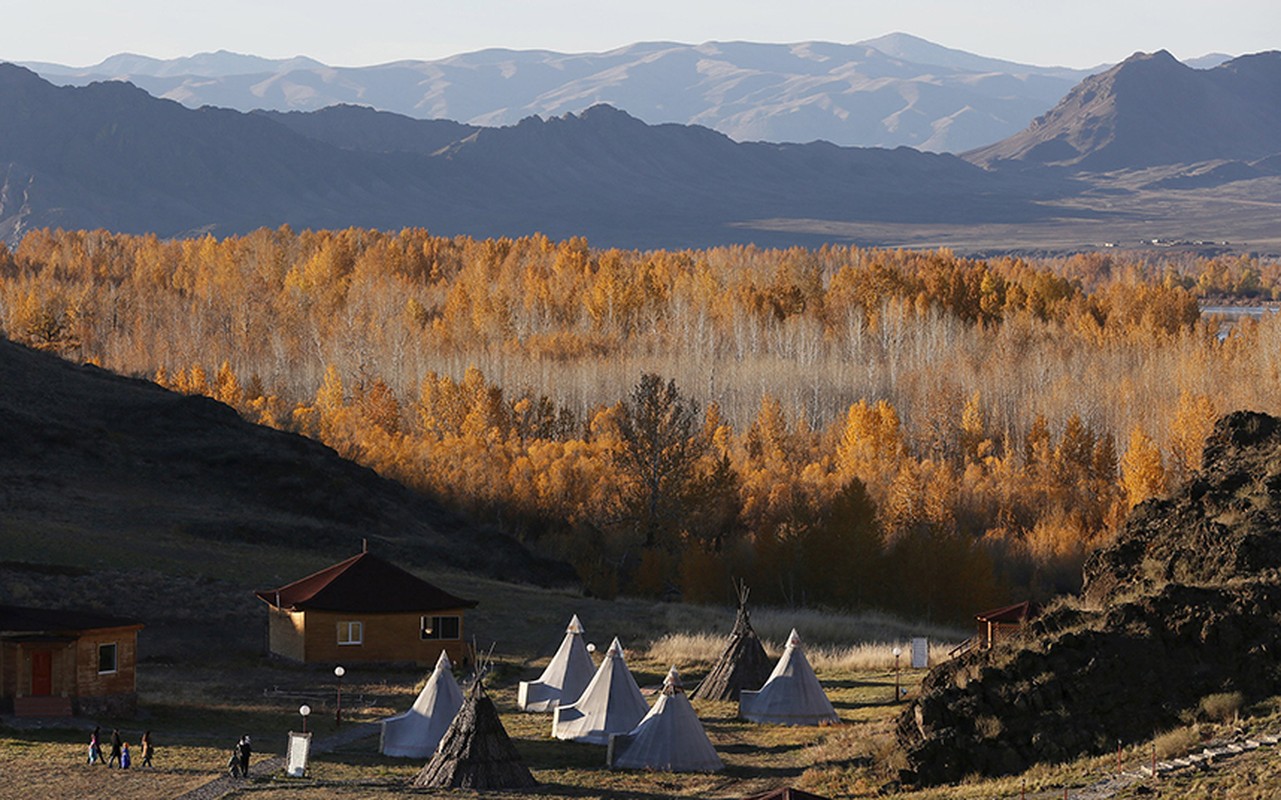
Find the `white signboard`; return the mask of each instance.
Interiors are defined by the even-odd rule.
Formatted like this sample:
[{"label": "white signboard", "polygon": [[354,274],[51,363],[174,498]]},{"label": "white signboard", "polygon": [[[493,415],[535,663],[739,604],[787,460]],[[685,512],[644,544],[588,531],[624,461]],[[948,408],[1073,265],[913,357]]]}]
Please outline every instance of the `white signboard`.
[{"label": "white signboard", "polygon": [[286,774],[291,777],[304,777],[308,761],[311,736],[311,732],[299,733],[290,731],[288,735],[288,742],[286,754]]},{"label": "white signboard", "polygon": [[928,668],[929,662],[929,654],[928,639],[924,637],[914,637],[911,643],[911,665],[913,669],[923,669]]}]

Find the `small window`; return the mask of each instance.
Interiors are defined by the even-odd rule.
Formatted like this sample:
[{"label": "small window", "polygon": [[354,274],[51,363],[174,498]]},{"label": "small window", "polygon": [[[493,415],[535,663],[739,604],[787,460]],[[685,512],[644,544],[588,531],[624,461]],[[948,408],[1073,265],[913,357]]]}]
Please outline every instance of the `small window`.
[{"label": "small window", "polygon": [[421,639],[426,640],[456,640],[460,638],[461,618],[457,616],[422,616]]},{"label": "small window", "polygon": [[98,644],[98,674],[107,674],[117,672],[117,643]]},{"label": "small window", "polygon": [[359,621],[339,621],[337,628],[337,641],[338,645],[359,645],[363,644],[363,623]]}]

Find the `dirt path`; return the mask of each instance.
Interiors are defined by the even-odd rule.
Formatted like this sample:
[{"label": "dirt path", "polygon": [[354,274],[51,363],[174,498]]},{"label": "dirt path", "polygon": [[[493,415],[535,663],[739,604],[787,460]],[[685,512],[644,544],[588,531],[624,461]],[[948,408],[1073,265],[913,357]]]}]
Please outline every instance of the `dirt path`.
[{"label": "dirt path", "polygon": [[[374,735],[379,732],[379,722],[356,724],[323,739],[313,742],[309,752],[312,756],[323,754]],[[246,785],[245,779],[224,774],[199,787],[179,796],[176,800],[215,800]],[[285,756],[277,756],[251,764],[251,774],[268,775],[282,771],[285,766]]]}]

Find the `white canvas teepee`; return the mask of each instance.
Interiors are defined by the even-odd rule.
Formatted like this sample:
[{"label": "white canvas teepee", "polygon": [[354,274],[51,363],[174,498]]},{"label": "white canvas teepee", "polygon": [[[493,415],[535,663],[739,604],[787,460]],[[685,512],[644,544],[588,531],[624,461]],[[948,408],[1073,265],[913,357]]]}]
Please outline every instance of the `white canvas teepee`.
[{"label": "white canvas teepee", "polygon": [[723,765],[683,690],[677,671],[672,666],[664,682],[663,692],[645,717],[631,733],[611,735],[607,763],[611,768],[648,769],[675,772],[714,772],[722,769]]},{"label": "white canvas teepee", "polygon": [[452,666],[446,654],[442,652],[433,671],[414,703],[408,711],[383,720],[381,728],[380,752],[386,756],[423,758],[433,753],[442,737],[463,704],[463,696],[451,672]]},{"label": "white canvas teepee", "polygon": [[605,745],[611,734],[630,732],[647,713],[648,708],[636,682],[626,665],[620,641],[615,638],[591,681],[577,701],[569,705],[559,705],[554,712],[552,733],[557,738]]},{"label": "white canvas teepee", "polygon": [[523,681],[519,683],[517,705],[526,712],[549,712],[562,703],[569,704],[578,698],[591,680],[596,668],[582,640],[584,628],[575,614],[565,631],[565,636],[556,652],[538,680],[531,682]]},{"label": "white canvas teepee", "polygon": [[838,722],[839,718],[824,691],[804,654],[798,632],[792,629],[785,650],[763,687],[758,691],[742,691],[740,695],[739,717],[753,722],[792,725],[817,725],[829,722]]}]

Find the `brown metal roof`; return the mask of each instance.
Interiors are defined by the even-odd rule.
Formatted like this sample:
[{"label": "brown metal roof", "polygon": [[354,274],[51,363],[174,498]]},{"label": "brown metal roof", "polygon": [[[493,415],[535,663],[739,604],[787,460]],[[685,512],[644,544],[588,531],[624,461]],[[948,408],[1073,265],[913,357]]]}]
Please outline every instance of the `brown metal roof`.
[{"label": "brown metal roof", "polygon": [[1031,601],[1025,601],[1020,603],[983,612],[976,615],[976,619],[982,622],[1005,623],[1018,623],[1036,616],[1039,612],[1039,606]]},{"label": "brown metal roof", "polygon": [[424,612],[475,607],[477,602],[457,597],[368,552],[363,552],[341,562],[274,590],[256,591],[256,596],[274,607],[295,610],[316,610],[371,613]]},{"label": "brown metal roof", "polygon": [[42,634],[55,636],[64,636],[85,631],[120,628],[132,628],[139,629],[144,626],[137,621],[98,613],[76,610],[56,610],[0,605],[0,635]]}]

